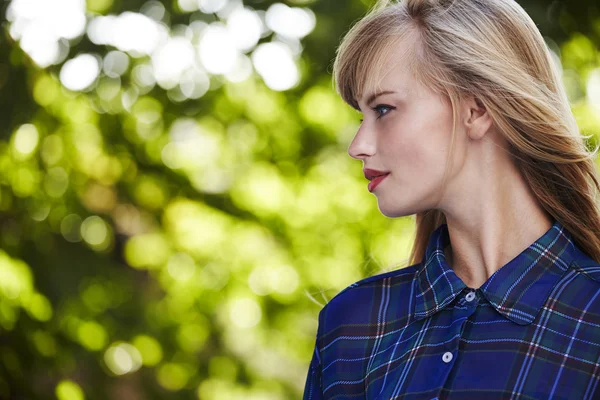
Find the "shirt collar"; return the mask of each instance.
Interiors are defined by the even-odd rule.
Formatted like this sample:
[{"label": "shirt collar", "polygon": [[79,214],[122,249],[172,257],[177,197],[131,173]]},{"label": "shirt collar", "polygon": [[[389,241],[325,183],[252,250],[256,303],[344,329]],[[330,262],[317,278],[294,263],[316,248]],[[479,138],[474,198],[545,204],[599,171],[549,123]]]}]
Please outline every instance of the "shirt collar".
[{"label": "shirt collar", "polygon": [[[575,257],[576,251],[571,235],[559,221],[554,221],[552,227],[526,249],[498,270],[483,284],[479,290],[498,312],[515,323],[522,325],[531,323],[550,294],[552,289],[562,277]],[[423,260],[415,275],[416,292],[415,313],[416,320],[429,317],[449,304],[461,291],[467,287],[448,265],[443,249],[450,244],[447,224],[443,224],[431,234]]]}]

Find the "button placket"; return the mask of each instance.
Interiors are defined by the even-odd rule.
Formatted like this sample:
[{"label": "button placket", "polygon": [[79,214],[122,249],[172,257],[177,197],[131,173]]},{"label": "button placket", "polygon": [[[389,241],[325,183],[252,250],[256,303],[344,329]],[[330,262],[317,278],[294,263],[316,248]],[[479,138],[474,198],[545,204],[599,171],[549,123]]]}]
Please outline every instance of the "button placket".
[{"label": "button placket", "polygon": [[452,361],[453,357],[453,354],[450,352],[446,352],[442,355],[442,359],[444,363],[448,363]]},{"label": "button placket", "polygon": [[466,294],[465,299],[467,302],[472,302],[475,298],[476,296],[474,291],[472,291]]}]

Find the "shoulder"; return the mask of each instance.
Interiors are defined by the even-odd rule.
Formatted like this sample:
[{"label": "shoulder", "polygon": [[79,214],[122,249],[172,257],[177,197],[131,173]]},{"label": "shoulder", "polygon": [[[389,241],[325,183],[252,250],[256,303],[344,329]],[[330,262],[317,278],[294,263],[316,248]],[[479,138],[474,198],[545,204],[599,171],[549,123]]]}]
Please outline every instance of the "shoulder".
[{"label": "shoulder", "polygon": [[342,324],[370,324],[373,317],[377,318],[377,310],[381,304],[390,302],[398,304],[405,303],[410,293],[415,274],[420,263],[395,270],[365,278],[349,285],[333,297],[322,309],[320,315],[320,324],[323,324],[322,328],[328,331]]},{"label": "shoulder", "polygon": [[570,268],[571,268],[578,273],[592,281],[600,287],[600,264],[595,261],[587,255],[584,255],[579,257],[571,263]]},{"label": "shoulder", "polygon": [[571,269],[583,277],[588,278],[584,280],[595,287],[597,286],[600,290],[600,263],[599,263],[593,259],[587,254],[577,247],[576,246],[576,251],[575,256],[569,267]]},{"label": "shoulder", "polygon": [[[368,291],[379,288],[386,284],[392,280],[397,281],[411,281],[416,272],[418,264],[417,264],[376,275],[367,277],[352,284],[342,290],[331,299],[328,304],[334,302],[335,300],[340,301],[344,297],[349,297],[352,290],[353,293]],[[361,288],[357,290],[356,288]]]},{"label": "shoulder", "polygon": [[556,286],[551,297],[557,302],[551,307],[562,310],[564,314],[570,314],[577,310],[585,311],[586,315],[585,319],[600,325],[600,264],[583,252],[579,252],[574,260],[572,260],[566,272]]}]

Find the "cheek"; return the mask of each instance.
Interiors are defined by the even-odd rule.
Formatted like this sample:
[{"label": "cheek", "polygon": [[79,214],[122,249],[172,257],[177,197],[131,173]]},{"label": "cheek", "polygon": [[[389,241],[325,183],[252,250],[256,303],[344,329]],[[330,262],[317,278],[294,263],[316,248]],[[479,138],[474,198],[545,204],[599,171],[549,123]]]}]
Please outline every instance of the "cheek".
[{"label": "cheek", "polygon": [[385,147],[386,159],[391,160],[390,169],[394,170],[404,180],[421,185],[434,183],[443,177],[446,159],[450,145],[451,129],[445,124],[434,121],[423,121],[422,123],[406,125],[392,137]]}]

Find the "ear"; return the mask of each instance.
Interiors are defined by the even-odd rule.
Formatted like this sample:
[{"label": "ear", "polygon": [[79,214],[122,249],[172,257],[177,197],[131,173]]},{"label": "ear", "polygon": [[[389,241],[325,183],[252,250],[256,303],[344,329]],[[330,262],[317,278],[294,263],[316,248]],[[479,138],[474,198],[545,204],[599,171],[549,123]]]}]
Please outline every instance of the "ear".
[{"label": "ear", "polygon": [[464,105],[465,115],[464,123],[467,134],[471,139],[476,140],[482,139],[492,126],[493,121],[485,106],[479,98],[472,96],[466,98]]}]

